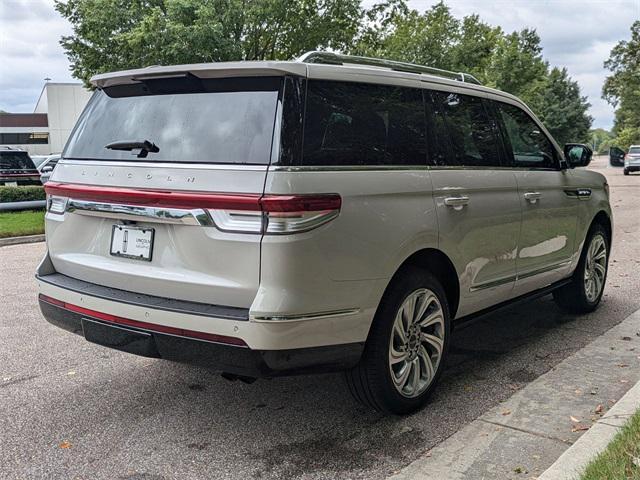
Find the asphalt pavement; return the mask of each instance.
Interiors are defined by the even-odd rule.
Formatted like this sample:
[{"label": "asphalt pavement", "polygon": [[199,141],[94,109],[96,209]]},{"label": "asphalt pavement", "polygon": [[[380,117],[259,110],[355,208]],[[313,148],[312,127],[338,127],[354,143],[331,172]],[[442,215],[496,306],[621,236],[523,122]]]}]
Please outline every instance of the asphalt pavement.
[{"label": "asphalt pavement", "polygon": [[640,239],[640,175],[622,176],[622,169],[609,167],[598,158],[592,168],[607,175],[611,188],[615,227],[612,259],[603,303],[595,313],[579,317],[561,313],[549,296],[491,316],[454,334],[449,362],[441,382],[428,407],[409,417],[384,417],[354,402],[340,374],[260,380],[250,385],[227,381],[202,369],[129,355],[94,345],[46,323],[38,311],[33,273],[45,249],[42,243],[0,247],[0,478],[40,479],[45,478],[153,480],[170,479],[382,479],[394,473],[624,319],[640,307],[640,257],[637,253]]}]

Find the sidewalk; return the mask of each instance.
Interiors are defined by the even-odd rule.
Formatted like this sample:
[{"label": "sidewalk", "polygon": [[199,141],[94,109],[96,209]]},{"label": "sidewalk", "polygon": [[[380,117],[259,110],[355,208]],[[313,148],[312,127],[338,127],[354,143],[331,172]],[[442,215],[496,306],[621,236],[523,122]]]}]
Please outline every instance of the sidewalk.
[{"label": "sidewalk", "polygon": [[492,409],[459,431],[393,476],[389,480],[412,480],[425,479],[452,480],[535,479],[554,463],[593,423],[601,418],[640,378],[640,309],[622,322],[496,407]]}]

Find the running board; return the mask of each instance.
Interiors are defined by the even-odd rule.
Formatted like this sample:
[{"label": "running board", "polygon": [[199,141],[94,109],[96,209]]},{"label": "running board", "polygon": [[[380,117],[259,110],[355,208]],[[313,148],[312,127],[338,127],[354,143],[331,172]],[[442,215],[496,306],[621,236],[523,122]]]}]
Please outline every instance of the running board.
[{"label": "running board", "polygon": [[458,318],[452,322],[452,328],[455,329],[465,328],[489,315],[501,310],[517,305],[522,304],[547,295],[551,293],[555,290],[571,282],[573,277],[568,278],[560,281],[543,288],[506,301],[471,314]]}]

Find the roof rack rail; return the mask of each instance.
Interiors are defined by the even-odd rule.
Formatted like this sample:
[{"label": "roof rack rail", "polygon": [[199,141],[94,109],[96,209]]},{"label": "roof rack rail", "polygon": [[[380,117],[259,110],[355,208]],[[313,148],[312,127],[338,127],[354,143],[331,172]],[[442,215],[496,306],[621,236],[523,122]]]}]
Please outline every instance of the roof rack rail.
[{"label": "roof rack rail", "polygon": [[296,60],[305,63],[315,63],[337,65],[351,64],[372,66],[382,68],[386,68],[397,71],[424,74],[432,75],[473,84],[481,85],[480,81],[472,75],[467,73],[450,71],[442,69],[404,62],[367,57],[338,54],[333,52],[313,51],[309,51]]}]

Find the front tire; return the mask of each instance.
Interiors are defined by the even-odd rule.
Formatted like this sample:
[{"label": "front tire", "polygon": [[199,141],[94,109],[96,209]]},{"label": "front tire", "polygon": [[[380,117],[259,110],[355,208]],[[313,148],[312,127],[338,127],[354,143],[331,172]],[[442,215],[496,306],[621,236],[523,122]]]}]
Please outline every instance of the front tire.
[{"label": "front tire", "polygon": [[596,309],[601,300],[607,276],[609,252],[609,239],[606,231],[602,225],[594,224],[588,233],[578,265],[570,283],[554,291],[553,295],[556,302],[561,308],[570,313],[589,313]]},{"label": "front tire", "polygon": [[625,176],[628,175],[630,174],[628,173],[630,173],[628,169],[625,168],[623,172]]},{"label": "front tire", "polygon": [[450,330],[449,312],[445,294],[440,282],[428,272],[414,267],[408,267],[397,275],[385,293],[374,319],[361,361],[354,369],[345,374],[351,393],[361,403],[384,413],[405,414],[415,411],[424,405],[440,377],[448,349]]}]

